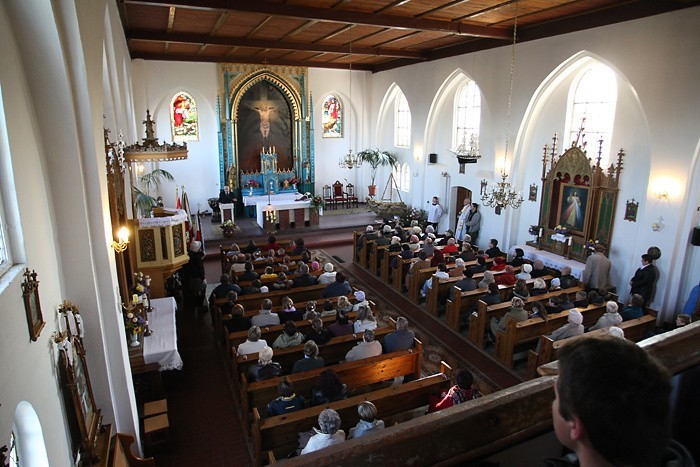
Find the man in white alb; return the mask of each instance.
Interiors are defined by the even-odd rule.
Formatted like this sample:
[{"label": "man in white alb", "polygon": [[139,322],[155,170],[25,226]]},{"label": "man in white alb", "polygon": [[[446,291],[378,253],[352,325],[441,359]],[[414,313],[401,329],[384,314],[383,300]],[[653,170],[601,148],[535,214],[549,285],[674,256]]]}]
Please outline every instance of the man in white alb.
[{"label": "man in white alb", "polygon": [[432,204],[428,207],[428,216],[427,220],[428,224],[433,226],[437,235],[439,221],[444,213],[443,209],[439,202],[438,196],[434,196],[432,200]]}]

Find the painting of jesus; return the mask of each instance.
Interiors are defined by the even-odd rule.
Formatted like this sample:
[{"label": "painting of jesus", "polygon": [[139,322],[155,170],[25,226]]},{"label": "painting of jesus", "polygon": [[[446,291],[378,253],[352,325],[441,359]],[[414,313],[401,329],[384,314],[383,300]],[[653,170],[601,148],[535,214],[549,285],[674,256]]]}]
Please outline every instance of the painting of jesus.
[{"label": "painting of jesus", "polygon": [[571,231],[582,232],[585,226],[588,203],[589,187],[570,185],[562,185],[561,189],[560,204],[560,211],[558,224],[566,228]]}]

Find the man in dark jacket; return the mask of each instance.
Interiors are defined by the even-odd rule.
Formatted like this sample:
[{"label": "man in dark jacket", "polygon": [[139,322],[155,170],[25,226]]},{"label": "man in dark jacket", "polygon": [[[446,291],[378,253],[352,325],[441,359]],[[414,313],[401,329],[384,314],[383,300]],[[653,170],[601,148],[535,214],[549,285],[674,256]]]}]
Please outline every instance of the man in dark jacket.
[{"label": "man in dark jacket", "polygon": [[302,264],[299,268],[300,274],[292,280],[293,287],[302,287],[314,285],[316,284],[318,280],[317,276],[309,274],[309,268],[307,264]]},{"label": "man in dark jacket", "polygon": [[637,269],[634,276],[630,282],[631,290],[631,294],[640,294],[644,300],[644,306],[648,306],[652,296],[652,292],[654,287],[654,283],[656,279],[656,272],[652,264],[652,259],[647,253],[641,256],[641,267]]}]

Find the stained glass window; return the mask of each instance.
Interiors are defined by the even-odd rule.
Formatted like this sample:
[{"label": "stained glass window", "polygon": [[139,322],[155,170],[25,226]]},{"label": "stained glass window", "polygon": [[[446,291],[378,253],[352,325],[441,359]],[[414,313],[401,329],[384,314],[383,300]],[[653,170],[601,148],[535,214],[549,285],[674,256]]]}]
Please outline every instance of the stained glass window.
[{"label": "stained glass window", "polygon": [[342,103],[338,97],[332,94],[327,96],[323,102],[322,117],[322,123],[323,129],[322,138],[343,138],[344,110]]},{"label": "stained glass window", "polygon": [[171,114],[170,112],[173,141],[177,142],[190,141],[198,141],[199,137],[198,126],[198,112],[196,103],[194,99],[189,93],[183,91],[176,94],[171,101]]}]

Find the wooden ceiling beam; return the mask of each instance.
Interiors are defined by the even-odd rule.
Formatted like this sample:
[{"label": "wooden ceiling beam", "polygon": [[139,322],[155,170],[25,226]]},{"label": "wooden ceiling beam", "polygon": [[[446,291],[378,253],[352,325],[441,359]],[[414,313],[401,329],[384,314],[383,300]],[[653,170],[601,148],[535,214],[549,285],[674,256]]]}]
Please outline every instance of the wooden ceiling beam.
[{"label": "wooden ceiling beam", "polygon": [[[132,59],[137,59],[167,61],[181,61],[198,62],[221,63],[234,63],[264,64],[259,57],[239,56],[228,54],[213,56],[204,56],[193,54],[174,54],[152,53],[134,51],[130,54]],[[308,60],[293,60],[274,58],[266,58],[264,63],[270,65],[289,66],[312,67],[337,69],[348,70],[347,64],[328,62],[312,62]],[[372,71],[371,65],[353,63],[353,70]],[[319,56],[324,54],[316,54]]]},{"label": "wooden ceiling beam", "polygon": [[[352,46],[352,51],[349,44],[341,45],[334,45],[314,43],[288,42],[240,38],[178,33],[171,35],[161,32],[136,29],[131,29],[125,32],[128,40],[139,40],[157,42],[172,42],[176,43],[218,45],[258,48],[280,49],[312,52],[353,54],[379,56],[395,58],[406,58],[416,60],[424,60],[426,56],[422,52],[381,47]],[[396,38],[388,42],[400,39]]]},{"label": "wooden ceiling beam", "polygon": [[419,14],[415,15],[416,17],[420,18],[442,10],[468,2],[470,0],[455,0],[444,4],[425,11]]},{"label": "wooden ceiling beam", "polygon": [[316,24],[319,21],[315,20],[311,20],[306,22],[294,29],[290,31],[279,39],[280,41],[284,40],[305,30]]},{"label": "wooden ceiling beam", "polygon": [[376,14],[382,13],[387,10],[393,8],[402,6],[410,2],[412,0],[396,0],[391,3],[379,9],[374,12]]},{"label": "wooden ceiling beam", "polygon": [[505,28],[466,24],[459,22],[400,16],[368,13],[358,11],[299,6],[282,4],[269,0],[199,0],[195,2],[191,0],[123,0],[129,4],[139,4],[152,6],[177,7],[207,10],[223,10],[238,11],[282,17],[300,18],[307,20],[317,20],[349,24],[408,29],[449,33],[468,36],[509,40],[512,36],[512,28]]},{"label": "wooden ceiling beam", "polygon": [[170,7],[169,9],[168,16],[167,33],[172,33],[173,31],[176,12],[176,8],[174,7]]}]

